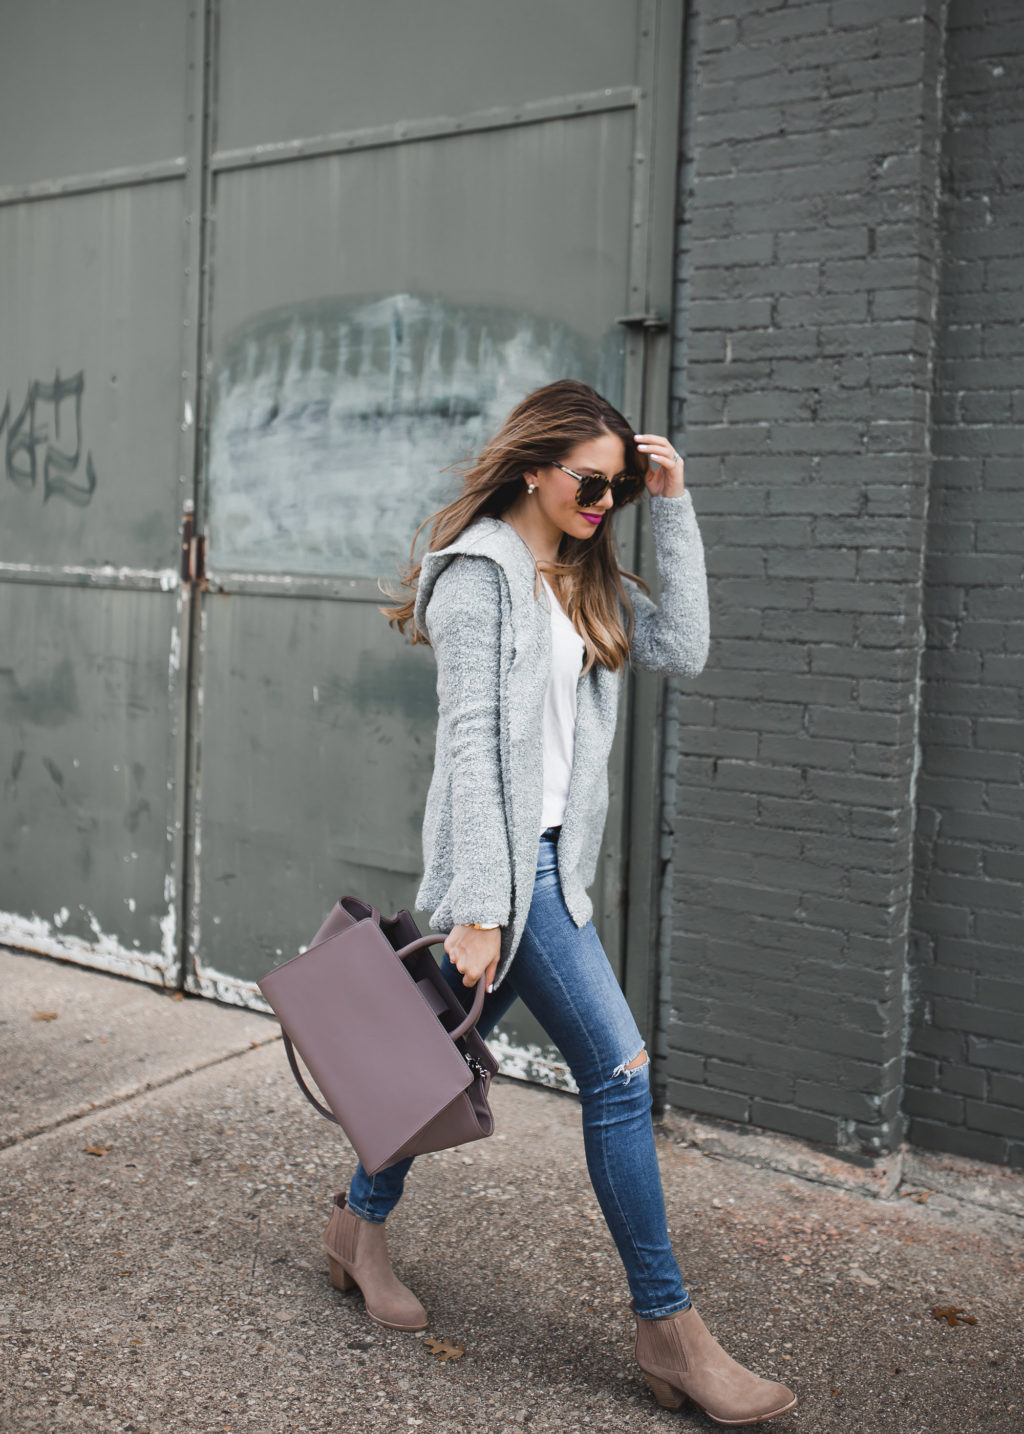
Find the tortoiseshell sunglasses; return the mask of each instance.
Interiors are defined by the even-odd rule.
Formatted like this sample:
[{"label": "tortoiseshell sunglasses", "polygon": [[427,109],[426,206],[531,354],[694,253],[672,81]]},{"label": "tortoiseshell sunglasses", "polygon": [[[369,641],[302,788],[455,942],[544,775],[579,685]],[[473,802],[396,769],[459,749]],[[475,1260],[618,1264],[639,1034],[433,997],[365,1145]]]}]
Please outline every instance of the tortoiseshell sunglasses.
[{"label": "tortoiseshell sunglasses", "polygon": [[578,484],[575,500],[580,508],[592,507],[601,501],[607,491],[611,489],[615,508],[625,506],[639,496],[644,486],[643,478],[635,475],[625,474],[610,478],[601,473],[580,474],[555,461],[553,465],[575,479]]}]

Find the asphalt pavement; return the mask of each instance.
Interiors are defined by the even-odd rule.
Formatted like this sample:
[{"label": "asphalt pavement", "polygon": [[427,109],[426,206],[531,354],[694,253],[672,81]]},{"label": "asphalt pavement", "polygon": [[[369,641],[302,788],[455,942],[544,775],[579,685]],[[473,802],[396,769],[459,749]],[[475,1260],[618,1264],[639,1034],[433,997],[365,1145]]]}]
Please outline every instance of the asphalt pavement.
[{"label": "asphalt pavement", "polygon": [[[632,1358],[632,1323],[622,1271],[587,1179],[576,1098],[504,1079],[494,1084],[495,1136],[418,1162],[388,1229],[396,1269],[430,1310],[430,1328],[418,1335],[391,1333],[368,1321],[359,1295],[332,1289],[319,1243],[335,1189],[344,1189],[355,1159],[343,1136],[310,1109],[290,1078],[274,1019],[39,957],[0,950],[4,1109],[0,1145],[0,1429],[3,1434],[128,1431],[132,1434],[409,1434],[532,1434],[536,1431],[709,1431],[719,1427],[689,1405],[677,1414],[658,1409]],[[781,1434],[1021,1434],[1024,1429],[1024,1175],[918,1151],[868,1172],[790,1139],[714,1126],[674,1113],[658,1140],[673,1245],[706,1324],[735,1358],[797,1390],[799,1407],[770,1425]]]}]

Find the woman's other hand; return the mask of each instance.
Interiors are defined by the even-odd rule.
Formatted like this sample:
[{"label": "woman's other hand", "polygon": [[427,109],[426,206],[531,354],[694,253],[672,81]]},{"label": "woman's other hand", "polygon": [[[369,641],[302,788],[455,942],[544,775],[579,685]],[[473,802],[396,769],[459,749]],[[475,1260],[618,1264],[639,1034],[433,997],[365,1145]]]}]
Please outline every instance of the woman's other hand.
[{"label": "woman's other hand", "polygon": [[490,990],[494,980],[500,956],[501,928],[483,930],[467,925],[455,925],[446,938],[444,948],[451,962],[463,976],[463,985],[474,987],[483,975],[486,989]]},{"label": "woman's other hand", "polygon": [[667,438],[654,434],[636,434],[634,437],[639,451],[657,462],[658,468],[650,468],[646,476],[646,482],[649,493],[654,496],[674,497],[681,496],[684,491],[684,462]]}]

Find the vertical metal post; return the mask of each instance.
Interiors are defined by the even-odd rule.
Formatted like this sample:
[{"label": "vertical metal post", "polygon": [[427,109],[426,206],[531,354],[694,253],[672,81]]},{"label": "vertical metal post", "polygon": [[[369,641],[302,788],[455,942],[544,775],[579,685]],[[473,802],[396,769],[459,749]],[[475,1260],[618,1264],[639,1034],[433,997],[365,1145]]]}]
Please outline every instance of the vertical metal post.
[{"label": "vertical metal post", "polygon": [[[629,312],[627,316],[627,412],[634,415],[643,431],[667,432],[669,413],[669,322],[672,300],[683,17],[682,0],[641,0],[639,11],[638,77],[640,94],[636,116],[635,169]],[[627,697],[628,789],[626,796],[624,978],[625,992],[646,1040],[652,1041],[656,1016],[661,807],[660,780],[664,678],[640,672],[631,676]],[[650,580],[657,575],[649,521],[635,525],[631,566]]]},{"label": "vertical metal post", "polygon": [[[188,68],[189,92],[186,192],[185,307],[182,319],[181,428],[179,483],[192,551],[201,547],[201,471],[203,459],[205,318],[207,303],[209,184],[211,142],[214,9],[216,0],[196,0],[190,8]],[[202,587],[191,579],[197,575],[193,564],[179,591],[179,631],[184,639],[182,699],[175,734],[178,757],[176,768],[175,825],[183,844],[181,889],[176,910],[181,973],[187,983],[194,873],[194,734],[196,730],[195,656],[198,646]]]}]

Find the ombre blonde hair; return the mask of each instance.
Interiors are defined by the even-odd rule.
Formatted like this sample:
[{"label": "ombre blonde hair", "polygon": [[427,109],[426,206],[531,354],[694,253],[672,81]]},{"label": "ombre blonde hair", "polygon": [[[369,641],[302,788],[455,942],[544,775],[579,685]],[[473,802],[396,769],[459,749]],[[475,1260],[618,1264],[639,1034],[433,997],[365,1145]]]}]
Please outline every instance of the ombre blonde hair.
[{"label": "ombre blonde hair", "polygon": [[[566,378],[532,391],[512,411],[499,431],[476,458],[451,466],[464,470],[462,493],[418,527],[412,541],[409,566],[401,572],[401,586],[410,591],[404,596],[378,584],[394,605],[378,609],[402,632],[411,624],[411,643],[430,643],[415,621],[414,610],[421,565],[414,553],[422,528],[433,522],[428,552],[449,547],[478,516],[500,517],[521,493],[524,472],[562,461],[579,444],[607,433],[619,436],[625,448],[625,472],[646,475],[648,462],[636,447],[632,428],[623,415],[587,384]],[[552,578],[585,645],[585,673],[597,662],[616,672],[628,663],[634,611],[622,581],[624,575],[649,591],[642,578],[618,566],[610,523],[606,520],[591,539],[562,535],[556,563],[538,563],[537,591],[541,572]],[[628,628],[622,623],[622,608],[627,614]]]}]

